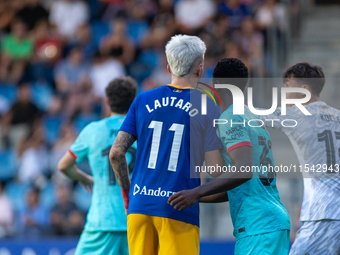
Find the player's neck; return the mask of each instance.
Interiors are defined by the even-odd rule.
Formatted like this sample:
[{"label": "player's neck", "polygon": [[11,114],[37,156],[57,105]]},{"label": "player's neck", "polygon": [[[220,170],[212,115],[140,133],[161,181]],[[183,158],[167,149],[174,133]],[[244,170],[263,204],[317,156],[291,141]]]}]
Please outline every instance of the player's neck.
[{"label": "player's neck", "polygon": [[220,105],[220,109],[221,113],[222,113],[228,109],[233,103],[233,98],[231,93],[222,93],[224,94],[220,94],[220,95],[222,99],[222,105]]},{"label": "player's neck", "polygon": [[113,116],[126,116],[127,113],[119,113],[111,112],[110,117]]},{"label": "player's neck", "polygon": [[319,96],[311,95],[311,99],[306,103],[305,102],[306,105],[317,101],[321,101]]},{"label": "player's neck", "polygon": [[183,87],[191,87],[190,80],[186,78],[182,77],[180,77],[172,76],[171,83],[171,84],[185,88]]}]

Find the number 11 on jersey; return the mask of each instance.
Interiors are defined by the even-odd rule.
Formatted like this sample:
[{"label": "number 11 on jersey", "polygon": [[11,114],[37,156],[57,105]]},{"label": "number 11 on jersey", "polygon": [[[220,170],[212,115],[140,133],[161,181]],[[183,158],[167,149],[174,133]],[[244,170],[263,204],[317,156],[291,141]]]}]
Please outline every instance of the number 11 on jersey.
[{"label": "number 11 on jersey", "polygon": [[[171,171],[176,172],[179,155],[183,134],[184,129],[184,125],[182,124],[173,123],[169,129],[170,131],[174,131],[174,136],[171,149],[169,162],[168,167],[168,171]],[[152,138],[150,155],[148,164],[148,168],[153,169],[157,168],[156,167],[160,144],[161,139],[161,135],[163,126],[163,122],[157,121],[151,121],[150,126],[149,124],[148,128],[153,129],[153,133]]]}]

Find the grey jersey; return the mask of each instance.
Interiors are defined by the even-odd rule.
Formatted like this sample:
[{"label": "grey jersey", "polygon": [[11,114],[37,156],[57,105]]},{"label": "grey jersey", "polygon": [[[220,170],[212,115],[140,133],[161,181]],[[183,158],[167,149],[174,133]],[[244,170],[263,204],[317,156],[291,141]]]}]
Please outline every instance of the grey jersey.
[{"label": "grey jersey", "polygon": [[[295,106],[291,107],[287,107],[287,115],[281,115],[281,109],[277,109],[273,114],[259,117],[264,121],[266,126],[273,127],[282,130],[289,138],[297,155],[299,162],[302,167],[304,182],[304,194],[300,219],[302,221],[311,221],[327,219],[340,220],[340,175],[339,171],[340,159],[340,111],[327,105],[325,102],[317,101],[304,106],[312,114],[308,116],[304,114]],[[281,121],[287,119],[294,119],[297,123],[296,127],[286,127],[282,126]],[[286,121],[285,126],[294,124],[293,122]],[[276,121],[268,121],[272,119],[276,119]]]}]

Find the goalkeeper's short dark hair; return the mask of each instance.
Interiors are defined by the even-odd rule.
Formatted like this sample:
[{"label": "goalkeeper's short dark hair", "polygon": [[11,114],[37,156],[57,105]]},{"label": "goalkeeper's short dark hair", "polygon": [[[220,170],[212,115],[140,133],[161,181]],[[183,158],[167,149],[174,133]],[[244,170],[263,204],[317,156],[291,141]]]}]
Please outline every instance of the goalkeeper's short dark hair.
[{"label": "goalkeeper's short dark hair", "polygon": [[123,76],[125,77],[120,77],[115,79],[109,83],[109,84],[106,88],[106,94],[110,108],[111,112],[122,114],[123,114],[127,113],[132,103],[136,96],[137,90],[137,85],[136,81],[132,78],[128,76]]},{"label": "goalkeeper's short dark hair", "polygon": [[248,80],[248,69],[244,63],[240,60],[235,58],[223,58],[223,59],[219,61],[214,69],[213,74],[213,80],[214,84],[219,83],[221,83],[226,84],[226,83],[234,85],[238,87],[243,91],[245,88],[247,84]]}]

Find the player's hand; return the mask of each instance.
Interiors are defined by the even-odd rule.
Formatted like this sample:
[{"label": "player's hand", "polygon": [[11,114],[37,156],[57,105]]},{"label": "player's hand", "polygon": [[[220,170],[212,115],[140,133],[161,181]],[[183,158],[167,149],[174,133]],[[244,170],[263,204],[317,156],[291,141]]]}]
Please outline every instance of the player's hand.
[{"label": "player's hand", "polygon": [[194,190],[196,189],[193,189],[189,190],[185,190],[178,192],[170,197],[168,200],[168,203],[172,206],[174,206],[174,209],[178,209],[180,211],[184,210],[186,208],[195,204],[199,201],[199,194]]},{"label": "player's hand", "polygon": [[93,185],[94,181],[93,183],[93,177],[89,175],[87,175],[86,178],[82,179],[84,180],[79,181],[82,185],[86,191],[87,193],[91,193],[92,194]]},{"label": "player's hand", "polygon": [[126,217],[128,214],[128,209],[125,209]]}]

